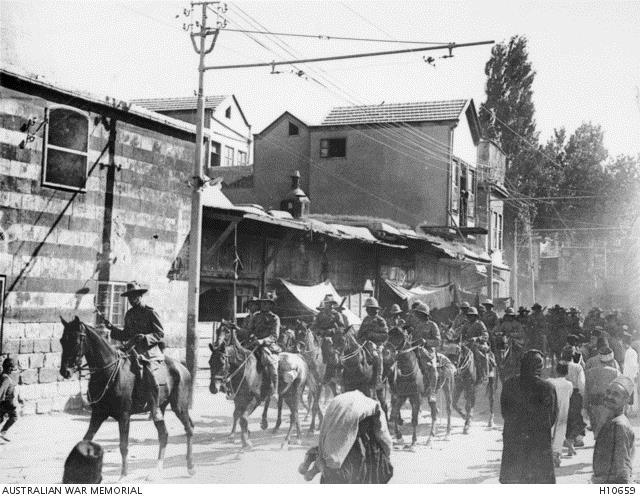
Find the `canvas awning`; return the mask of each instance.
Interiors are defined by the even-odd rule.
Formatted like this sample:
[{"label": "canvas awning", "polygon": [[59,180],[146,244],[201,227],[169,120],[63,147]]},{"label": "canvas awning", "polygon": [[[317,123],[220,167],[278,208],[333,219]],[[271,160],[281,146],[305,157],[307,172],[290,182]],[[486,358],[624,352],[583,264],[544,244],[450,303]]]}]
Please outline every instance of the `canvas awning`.
[{"label": "canvas awning", "polygon": [[432,308],[436,308],[441,309],[449,306],[454,302],[453,288],[449,283],[438,286],[417,285],[407,289],[389,280],[385,279],[384,281],[389,288],[399,297],[403,300],[407,301],[407,305],[410,306],[416,301],[420,301],[426,304]]},{"label": "canvas awning", "polygon": [[[338,294],[330,281],[326,281],[320,284],[310,286],[296,285],[283,279],[279,279],[284,286],[307,310],[315,316],[318,312],[318,308],[326,295],[332,295],[340,304],[342,297]],[[348,319],[350,324],[359,326],[362,320],[350,310],[345,308],[342,312]]]}]

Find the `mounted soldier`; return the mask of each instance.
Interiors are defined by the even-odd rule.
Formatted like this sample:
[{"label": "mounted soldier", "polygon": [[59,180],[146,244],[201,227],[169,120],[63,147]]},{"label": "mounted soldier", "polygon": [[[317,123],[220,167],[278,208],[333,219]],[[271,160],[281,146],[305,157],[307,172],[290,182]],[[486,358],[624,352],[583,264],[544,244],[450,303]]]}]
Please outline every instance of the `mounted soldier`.
[{"label": "mounted soldier", "polygon": [[529,316],[528,323],[528,327],[525,327],[525,333],[527,337],[527,349],[535,349],[540,351],[544,351],[545,344],[545,338],[547,337],[548,331],[547,321],[543,313],[542,307],[539,303],[535,303],[530,309],[534,312]]},{"label": "mounted soldier", "polygon": [[[423,374],[424,379],[429,382],[428,389],[429,387],[429,401],[434,403],[437,387],[437,375],[438,361],[437,350],[441,345],[441,337],[439,327],[431,318],[429,306],[421,302],[415,309],[416,319],[416,323],[412,331],[411,338],[412,343],[419,341],[422,343],[424,352],[426,352],[426,361],[419,356],[421,360],[419,364]],[[431,371],[429,372],[425,371],[428,367]]]},{"label": "mounted soldier", "polygon": [[337,364],[335,361],[329,361],[332,357],[333,339],[336,332],[340,332],[344,330],[344,322],[341,314],[334,308],[338,303],[331,294],[327,294],[318,309],[319,313],[316,315],[310,329],[319,337],[321,346],[323,361],[327,366],[325,373],[325,381],[328,381],[334,377]]},{"label": "mounted soldier", "polygon": [[359,329],[357,339],[363,345],[373,358],[373,365],[375,370],[376,380],[376,388],[382,387],[383,357],[382,347],[388,338],[388,329],[387,324],[383,318],[379,315],[380,308],[376,299],[372,297],[366,298],[365,305],[367,315],[362,322]]},{"label": "mounted soldier", "polygon": [[142,297],[148,290],[136,282],[130,282],[121,296],[127,297],[131,307],[126,313],[124,319],[124,328],[120,329],[104,319],[104,325],[110,330],[112,340],[127,341],[125,348],[130,354],[138,378],[143,381],[143,390],[147,395],[152,419],[155,423],[164,419],[158,403],[159,397],[159,385],[157,377],[158,372],[164,361],[164,355],[160,347],[164,332],[158,314],[150,307],[143,304]]},{"label": "mounted soldier", "polygon": [[460,331],[463,326],[468,322],[467,316],[467,312],[470,307],[470,303],[463,301],[459,306],[459,314],[455,317],[451,327],[453,334],[450,338],[452,340],[458,340],[460,336]]},{"label": "mounted soldier", "polygon": [[387,324],[389,330],[396,328],[402,331],[404,331],[406,324],[405,320],[401,318],[402,310],[399,305],[394,303],[389,310],[389,314],[386,320]]},{"label": "mounted soldier", "polygon": [[467,322],[461,327],[460,334],[460,342],[470,348],[473,352],[476,366],[478,374],[477,379],[477,383],[482,382],[488,373],[490,368],[488,354],[491,352],[488,344],[489,336],[486,327],[483,322],[479,320],[478,312],[475,307],[469,307],[467,311]]},{"label": "mounted soldier", "polygon": [[497,336],[501,336],[514,342],[520,349],[524,349],[526,337],[524,329],[521,323],[516,319],[516,315],[513,308],[509,307],[505,311],[504,315],[500,323],[495,330],[494,334]]},{"label": "mounted soldier", "polygon": [[278,395],[278,354],[280,349],[277,345],[280,331],[280,318],[272,310],[275,305],[275,295],[271,294],[260,300],[260,312],[256,314],[250,325],[249,331],[249,346],[252,348],[257,347],[256,354],[264,370],[268,376],[268,382],[263,383],[267,386],[267,394]]},{"label": "mounted soldier", "polygon": [[248,315],[243,320],[241,326],[235,326],[238,339],[242,342],[244,342],[248,339],[249,335],[249,331],[256,316],[260,311],[260,298],[254,296],[249,299],[246,304]]},{"label": "mounted soldier", "polygon": [[499,324],[499,318],[497,314],[494,310],[494,302],[490,299],[486,299],[482,304],[486,310],[483,314],[481,320],[485,325],[490,335],[492,334],[494,330]]}]

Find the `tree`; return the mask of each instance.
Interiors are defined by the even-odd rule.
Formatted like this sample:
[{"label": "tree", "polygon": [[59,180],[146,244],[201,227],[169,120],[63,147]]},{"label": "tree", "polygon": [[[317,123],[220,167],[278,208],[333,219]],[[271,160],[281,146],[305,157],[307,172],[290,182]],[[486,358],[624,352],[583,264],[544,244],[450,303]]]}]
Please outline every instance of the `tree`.
[{"label": "tree", "polygon": [[515,35],[507,43],[503,42],[492,47],[491,57],[484,68],[487,77],[486,90],[487,99],[480,109],[479,117],[486,137],[498,141],[511,162],[506,174],[507,183],[525,195],[532,193],[537,183],[538,178],[532,174],[532,167],[537,160],[536,153],[538,146],[538,135],[534,118],[535,110],[532,99],[533,93],[532,86],[535,76],[535,72],[529,60],[526,37]]}]

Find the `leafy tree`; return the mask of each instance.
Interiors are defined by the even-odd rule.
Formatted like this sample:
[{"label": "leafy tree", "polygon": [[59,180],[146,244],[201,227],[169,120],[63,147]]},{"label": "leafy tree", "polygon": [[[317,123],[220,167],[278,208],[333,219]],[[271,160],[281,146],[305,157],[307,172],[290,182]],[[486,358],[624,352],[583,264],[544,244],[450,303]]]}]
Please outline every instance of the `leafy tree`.
[{"label": "leafy tree", "polygon": [[529,60],[526,37],[515,35],[507,42],[496,44],[492,49],[491,56],[485,67],[485,73],[487,77],[486,90],[487,99],[480,109],[479,117],[486,137],[498,141],[510,160],[510,166],[506,174],[508,183],[524,194],[530,194],[535,188],[537,179],[531,170],[536,161],[535,150],[538,146],[538,137],[534,116],[535,110],[532,98],[533,94],[532,86],[535,76],[535,72]]}]

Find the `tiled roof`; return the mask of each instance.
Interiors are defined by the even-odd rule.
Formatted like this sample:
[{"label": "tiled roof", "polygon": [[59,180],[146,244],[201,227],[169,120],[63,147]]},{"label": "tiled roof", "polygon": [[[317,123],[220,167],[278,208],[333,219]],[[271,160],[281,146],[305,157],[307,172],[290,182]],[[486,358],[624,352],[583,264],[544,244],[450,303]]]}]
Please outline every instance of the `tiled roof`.
[{"label": "tiled roof", "polygon": [[[142,99],[135,99],[130,102],[150,110],[157,111],[191,110],[197,109],[197,97],[180,97],[178,98],[164,98]],[[221,95],[215,96],[205,96],[205,109],[215,109],[229,96]]]},{"label": "tiled roof", "polygon": [[400,122],[446,121],[458,119],[468,100],[461,99],[459,100],[389,104],[342,107],[336,107],[332,109],[322,122],[322,126]]}]

